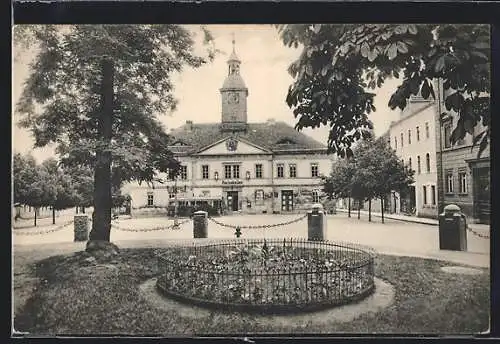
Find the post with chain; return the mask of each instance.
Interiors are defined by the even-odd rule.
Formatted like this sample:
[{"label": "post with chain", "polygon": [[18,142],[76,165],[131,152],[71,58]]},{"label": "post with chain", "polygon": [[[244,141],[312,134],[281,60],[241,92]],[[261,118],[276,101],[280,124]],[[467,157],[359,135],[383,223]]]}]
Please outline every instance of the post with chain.
[{"label": "post with chain", "polygon": [[451,204],[444,207],[444,212],[439,215],[439,246],[441,250],[467,251],[467,232],[466,234],[467,225],[465,216],[461,211],[460,207],[454,204]]},{"label": "post with chain", "polygon": [[321,241],[325,240],[326,232],[326,216],[323,209],[322,205],[318,203],[313,205],[311,210],[308,213],[308,241]]},{"label": "post with chain", "polygon": [[193,236],[195,239],[198,238],[207,238],[208,218],[208,213],[205,211],[197,211],[193,213]]},{"label": "post with chain", "polygon": [[77,242],[83,241],[87,241],[89,237],[89,219],[87,215],[84,214],[74,215],[74,241]]}]

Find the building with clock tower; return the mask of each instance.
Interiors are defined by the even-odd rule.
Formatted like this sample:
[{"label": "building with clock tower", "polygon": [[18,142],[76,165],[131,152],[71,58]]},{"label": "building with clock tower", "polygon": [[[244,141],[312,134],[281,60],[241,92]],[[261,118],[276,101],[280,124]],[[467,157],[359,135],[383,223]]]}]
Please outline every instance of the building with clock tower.
[{"label": "building with clock tower", "polygon": [[220,91],[222,103],[222,124],[238,124],[242,125],[247,123],[247,104],[248,90],[240,73],[240,66],[241,62],[235,51],[235,41],[233,38],[233,50],[227,62],[228,64],[228,74]]},{"label": "building with clock tower", "polygon": [[221,109],[221,121],[217,123],[195,123],[189,119],[183,126],[172,130],[169,134],[173,139],[169,148],[181,164],[180,174],[173,180],[166,175],[159,175],[163,182],[150,185],[131,183],[124,186],[122,192],[131,196],[131,208],[132,216],[143,214],[165,214],[167,208],[175,204],[179,206],[204,205],[219,208],[226,213],[283,213],[302,212],[323,199],[321,177],[330,173],[332,165],[332,158],[326,154],[326,147],[312,138],[296,130],[288,124],[270,119],[265,122],[248,122],[247,100],[251,99],[242,75],[242,62],[236,53],[235,42],[233,37],[233,50],[227,62],[228,66],[227,73],[220,89]]}]

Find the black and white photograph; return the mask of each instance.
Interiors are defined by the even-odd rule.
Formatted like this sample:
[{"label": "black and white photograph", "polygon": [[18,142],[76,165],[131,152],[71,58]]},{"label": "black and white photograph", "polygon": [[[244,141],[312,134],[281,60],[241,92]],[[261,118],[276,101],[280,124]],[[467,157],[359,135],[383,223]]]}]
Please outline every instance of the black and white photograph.
[{"label": "black and white photograph", "polygon": [[12,198],[11,215],[12,249],[12,337],[107,336],[192,337],[242,335],[384,334],[477,335],[490,332],[490,227],[491,223],[490,158],[491,29],[490,24],[412,23],[289,24],[17,24],[12,26]]}]

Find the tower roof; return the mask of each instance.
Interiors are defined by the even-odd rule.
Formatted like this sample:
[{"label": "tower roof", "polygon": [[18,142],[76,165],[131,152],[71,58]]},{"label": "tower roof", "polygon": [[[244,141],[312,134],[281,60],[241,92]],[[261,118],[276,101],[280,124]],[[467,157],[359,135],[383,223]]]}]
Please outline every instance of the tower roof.
[{"label": "tower roof", "polygon": [[233,34],[233,40],[232,38],[233,49],[231,54],[227,62],[229,65],[229,73],[225,80],[223,84],[222,89],[245,89],[247,88],[243,79],[239,72],[239,66],[241,62],[235,51],[235,43],[234,32]]},{"label": "tower roof", "polygon": [[232,62],[233,61],[241,62],[241,61],[237,55],[235,51],[235,37],[233,32],[233,36],[232,43],[233,47],[231,55],[229,56],[228,63]]},{"label": "tower roof", "polygon": [[222,88],[225,89],[246,89],[246,85],[241,75],[237,74],[230,74],[224,81]]}]

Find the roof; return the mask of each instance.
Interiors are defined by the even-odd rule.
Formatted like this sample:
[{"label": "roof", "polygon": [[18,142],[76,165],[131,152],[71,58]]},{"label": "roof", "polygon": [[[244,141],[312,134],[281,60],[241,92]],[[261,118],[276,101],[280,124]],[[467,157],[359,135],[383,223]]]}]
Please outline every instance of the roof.
[{"label": "roof", "polygon": [[225,80],[222,87],[224,89],[246,89],[246,86],[244,81],[241,75],[236,73],[228,76]]},{"label": "roof", "polygon": [[221,123],[214,123],[186,124],[178,128],[171,131],[170,134],[173,138],[173,145],[170,147],[173,153],[193,153],[224,139],[230,137],[240,138],[255,145],[274,152],[326,150],[326,146],[306,135],[298,131],[291,126],[283,122],[266,122],[262,123],[249,123],[246,131],[236,132],[234,133],[220,130]]}]

